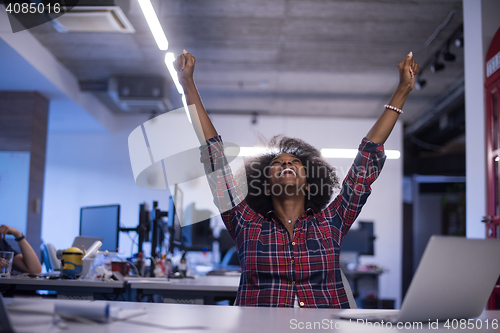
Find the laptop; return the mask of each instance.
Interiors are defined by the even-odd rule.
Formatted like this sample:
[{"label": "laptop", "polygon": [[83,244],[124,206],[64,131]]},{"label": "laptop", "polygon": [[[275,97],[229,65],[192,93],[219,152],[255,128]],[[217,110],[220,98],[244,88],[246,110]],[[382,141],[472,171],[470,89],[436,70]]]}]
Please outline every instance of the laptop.
[{"label": "laptop", "polygon": [[85,250],[87,250],[97,241],[101,241],[102,243],[102,238],[94,237],[78,236],[76,237],[75,237],[72,247],[76,247],[80,249],[82,249],[82,244],[85,248]]},{"label": "laptop", "polygon": [[12,333],[14,332],[7,310],[2,294],[0,292],[0,333]]},{"label": "laptop", "polygon": [[440,236],[432,236],[428,243],[400,310],[380,310],[372,313],[368,311],[359,312],[349,311],[341,312],[340,317],[344,319],[359,319],[369,321],[412,322],[422,322],[452,319],[468,319],[480,316],[500,275],[500,240],[494,239],[468,239],[460,237]]}]

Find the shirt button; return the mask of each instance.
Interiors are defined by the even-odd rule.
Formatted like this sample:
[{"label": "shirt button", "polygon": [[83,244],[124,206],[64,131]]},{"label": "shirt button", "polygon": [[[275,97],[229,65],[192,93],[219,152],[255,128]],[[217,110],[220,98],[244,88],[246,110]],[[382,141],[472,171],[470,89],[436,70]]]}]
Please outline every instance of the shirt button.
[{"label": "shirt button", "polygon": [[303,302],[298,303],[301,305],[299,306],[304,306],[306,304]]},{"label": "shirt button", "polygon": [[294,262],[293,258],[290,262],[291,262],[292,265]]},{"label": "shirt button", "polygon": [[295,281],[292,281],[292,285],[295,285]]},{"label": "shirt button", "polygon": [[298,231],[298,228],[295,228],[295,231]]},{"label": "shirt button", "polygon": [[296,245],[296,243],[294,242],[292,242],[292,245]]}]

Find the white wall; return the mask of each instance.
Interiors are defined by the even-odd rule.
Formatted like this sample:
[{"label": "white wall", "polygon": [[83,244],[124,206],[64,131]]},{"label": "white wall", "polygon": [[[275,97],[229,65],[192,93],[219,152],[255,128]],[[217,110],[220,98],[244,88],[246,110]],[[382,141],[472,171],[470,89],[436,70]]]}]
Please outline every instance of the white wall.
[{"label": "white wall", "polygon": [[[15,228],[26,235],[26,229],[28,210],[28,199],[30,168],[30,152],[26,151],[14,152],[16,151],[0,151],[0,225],[5,224]],[[15,238],[8,234],[7,238]]]},{"label": "white wall", "polygon": [[[123,225],[132,227],[137,225],[139,204],[145,202],[159,201],[160,208],[167,209],[168,192],[160,190],[145,190],[135,185],[128,155],[128,135],[136,127],[146,121],[146,117],[131,117],[117,117],[114,133],[49,133],[48,142],[42,229],[43,241],[52,243],[58,248],[68,248],[79,229],[79,211],[81,206],[112,204],[117,203],[121,205],[121,220]],[[259,117],[257,125],[251,125],[251,118],[244,116],[221,116],[213,115],[212,119],[225,141],[232,142],[242,146],[253,146],[259,143],[257,132],[268,138],[277,134],[282,134],[301,138],[318,148],[357,148],[362,138],[374,123],[373,119],[346,119],[291,117]],[[400,302],[401,284],[402,186],[402,159],[397,160],[387,160],[382,174],[373,187],[373,192],[362,212],[359,219],[374,222],[377,239],[375,246],[376,256],[362,258],[363,263],[377,263],[389,271],[380,277],[380,297],[394,299]],[[386,144],[387,149],[402,150],[402,129],[399,123]],[[340,170],[340,176],[344,177],[352,162],[348,159],[336,159],[329,162]],[[127,236],[121,236],[121,251],[130,253],[130,241],[123,245]]]},{"label": "white wall", "polygon": [[[128,153],[128,136],[133,129],[148,120],[147,116],[115,117],[116,130],[112,133],[89,133],[49,132],[47,146],[45,183],[44,188],[44,199],[42,215],[42,240],[53,244],[58,249],[66,248],[71,246],[73,239],[79,232],[79,217],[80,207],[86,206],[112,204],[117,203],[121,205],[121,224],[127,227],[134,227],[138,224],[139,210],[139,204],[145,202],[151,205],[153,200],[159,201],[160,208],[168,209],[168,192],[160,190],[148,190],[138,187],[134,181]],[[123,251],[130,252],[130,243],[124,233],[119,240]]]}]

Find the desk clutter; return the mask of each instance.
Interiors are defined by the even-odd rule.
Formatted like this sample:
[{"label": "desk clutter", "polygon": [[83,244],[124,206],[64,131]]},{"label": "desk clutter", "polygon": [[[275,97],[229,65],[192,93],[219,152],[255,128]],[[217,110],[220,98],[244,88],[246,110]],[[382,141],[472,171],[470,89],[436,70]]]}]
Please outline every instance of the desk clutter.
[{"label": "desk clutter", "polygon": [[[157,324],[146,321],[134,320],[137,318],[144,317],[148,313],[146,307],[136,306],[129,308],[120,303],[100,302],[51,301],[20,299],[3,299],[0,293],[0,316],[2,319],[0,326],[0,332],[32,331],[41,332],[51,332],[60,330],[73,332],[84,325],[95,327],[96,324],[110,324],[114,322],[124,322],[136,326],[142,326],[143,328],[157,328],[165,330],[184,329],[189,329],[194,330],[207,328],[204,326],[194,326],[176,327],[165,325]],[[79,325],[74,328],[72,323]]]},{"label": "desk clutter", "polygon": [[[240,271],[238,258],[234,242],[225,229],[221,230],[222,224],[215,228],[216,221],[212,220],[210,211],[195,208],[194,203],[183,206],[180,198],[169,197],[168,210],[162,210],[156,200],[151,206],[145,203],[139,205],[139,218],[137,226],[132,228],[125,227],[121,224],[120,215],[121,209],[120,204],[80,207],[80,231],[70,248],[56,250],[52,244],[42,244],[43,262],[46,271],[55,275],[59,270],[62,279],[108,280],[115,278],[111,272],[119,272],[123,277],[132,276],[167,278],[189,278],[215,271],[222,275],[221,271]],[[130,251],[125,238],[120,240],[119,236],[127,234],[132,241]],[[183,216],[183,225],[179,219],[179,215]],[[120,242],[124,243],[120,249]],[[176,206],[181,209],[176,211]]]},{"label": "desk clutter", "polygon": [[[182,227],[177,219],[173,198],[170,197],[168,211],[161,211],[157,202],[153,202],[151,210],[146,203],[139,206],[139,222],[136,228],[125,228],[120,223],[120,206],[116,204],[99,206],[82,207],[80,214],[80,233],[69,248],[57,249],[51,244],[42,244],[43,262],[47,272],[39,275],[22,275],[0,280],[0,289],[7,288],[7,295],[47,295],[61,299],[143,301],[159,303],[163,302],[189,304],[233,304],[239,285],[240,269],[234,242],[224,229],[215,238],[210,219],[199,218],[208,212],[195,209],[194,205],[188,205],[190,211],[183,213],[197,217],[200,222]],[[137,233],[129,254],[125,255],[123,250],[119,251],[119,233]]]},{"label": "desk clutter", "polygon": [[219,305],[230,304],[234,301],[238,289],[240,276],[202,276],[185,279],[176,279],[141,277],[124,277],[120,280],[103,281],[79,279],[57,279],[24,274],[8,278],[0,278],[0,289],[5,291],[4,296],[9,297],[18,296],[44,298],[67,300],[101,300],[166,303]]}]

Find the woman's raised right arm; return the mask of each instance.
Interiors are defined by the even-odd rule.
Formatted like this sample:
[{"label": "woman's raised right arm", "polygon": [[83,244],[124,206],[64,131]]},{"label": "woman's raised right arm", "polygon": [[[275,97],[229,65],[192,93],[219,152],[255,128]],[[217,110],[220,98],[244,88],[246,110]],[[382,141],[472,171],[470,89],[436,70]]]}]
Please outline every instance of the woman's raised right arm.
[{"label": "woman's raised right arm", "polygon": [[211,189],[215,204],[222,214],[222,218],[228,230],[233,238],[238,234],[246,220],[235,217],[241,215],[244,210],[246,217],[253,217],[251,209],[244,202],[244,197],[248,191],[241,191],[233,177],[232,172],[224,152],[224,147],[221,139],[206,112],[194,82],[193,75],[195,64],[195,58],[190,54],[184,50],[183,54],[178,57],[174,63],[174,66],[178,74],[179,81],[182,85],[186,96],[186,101],[189,106],[195,105],[196,113],[191,106],[189,110],[193,125],[201,145],[201,161],[204,165],[209,185]]},{"label": "woman's raised right arm", "polygon": [[204,107],[194,82],[193,74],[196,60],[191,54],[184,50],[182,55],[178,56],[174,63],[174,67],[178,74],[179,81],[183,87],[186,98],[187,105],[195,105],[196,109],[196,114],[190,109],[190,114],[196,133],[201,144],[203,144],[209,139],[218,136],[218,134],[209,117]]}]

